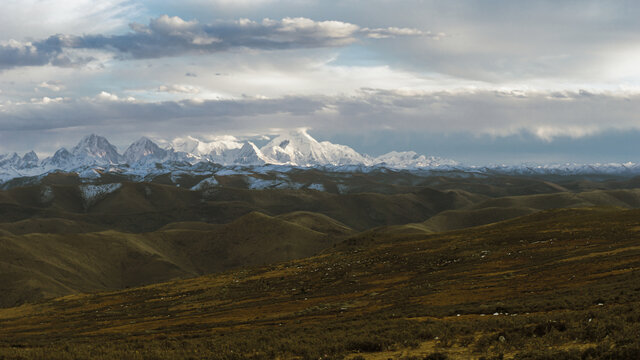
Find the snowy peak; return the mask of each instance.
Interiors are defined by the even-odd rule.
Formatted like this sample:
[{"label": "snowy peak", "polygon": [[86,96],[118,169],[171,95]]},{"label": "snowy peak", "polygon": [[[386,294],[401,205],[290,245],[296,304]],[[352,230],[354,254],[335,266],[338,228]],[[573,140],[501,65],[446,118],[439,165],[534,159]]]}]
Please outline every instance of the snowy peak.
[{"label": "snowy peak", "polygon": [[234,137],[229,135],[215,137],[214,140],[209,142],[197,139],[193,137],[189,136],[175,139],[170,142],[172,148],[176,151],[183,152],[199,156],[205,156],[214,157],[223,155],[227,150],[239,149],[244,145]]},{"label": "snowy peak", "polygon": [[57,150],[53,156],[44,160],[42,165],[46,168],[51,168],[64,169],[73,165],[74,155],[65,148],[60,148],[62,149]]},{"label": "snowy peak", "polygon": [[131,144],[123,154],[124,160],[129,164],[133,164],[138,162],[153,161],[160,161],[166,158],[169,153],[167,150],[162,149],[154,142],[146,137],[143,137]]},{"label": "snowy peak", "polygon": [[304,167],[321,167],[329,171],[369,171],[376,168],[413,170],[417,171],[448,170],[518,174],[640,174],[640,164],[633,163],[617,164],[545,164],[493,165],[485,167],[462,166],[456,161],[418,154],[412,151],[399,152],[393,151],[375,158],[357,152],[349,146],[314,139],[304,128],[285,132],[275,137],[260,149],[252,141],[242,141],[232,136],[207,137],[207,141],[189,136],[161,142],[165,149],[145,136],[131,144],[122,156],[106,138],[93,134],[85,137],[70,151],[62,147],[52,156],[40,161],[36,153],[32,151],[21,156],[16,153],[0,155],[0,184],[19,177],[34,178],[53,171],[75,172],[83,179],[97,179],[106,173],[115,173],[138,180],[166,174],[174,175],[191,172],[203,175],[210,175],[212,170],[223,166],[258,167],[273,168],[284,172],[289,171],[291,166]]},{"label": "snowy peak", "polygon": [[170,142],[170,147],[176,151],[188,153],[196,155],[201,155],[207,152],[206,151],[199,140],[189,136],[181,138],[176,138]]},{"label": "snowy peak", "polygon": [[34,151],[30,151],[21,157],[16,153],[0,155],[0,168],[9,168],[9,167],[20,170],[25,169],[30,169],[38,166],[39,162],[39,159],[37,155]]},{"label": "snowy peak", "polygon": [[373,159],[373,165],[387,166],[397,168],[421,168],[430,167],[453,166],[459,165],[456,161],[434,157],[427,157],[423,155],[420,155],[413,151],[399,152],[393,151]]},{"label": "snowy peak", "polygon": [[[212,164],[227,166],[260,166],[264,165],[335,168],[344,168],[347,172],[352,165],[360,169],[371,166],[402,169],[441,169],[458,165],[454,161],[419,155],[414,152],[393,152],[374,158],[358,153],[349,146],[336,144],[326,141],[319,142],[310,135],[305,128],[285,132],[270,140],[264,147],[260,148],[250,141],[242,141],[235,137],[227,135],[208,137],[206,141],[189,136],[161,142],[164,148],[148,138],[143,137],[131,144],[121,156],[117,150],[106,138],[93,134],[86,136],[69,151],[62,147],[52,156],[40,161],[36,153],[32,151],[21,156],[15,153],[0,155],[0,183],[18,177],[32,177],[42,175],[52,171],[77,172],[81,178],[92,179],[98,178],[105,173],[116,173],[142,179],[153,174],[168,173],[175,171],[199,171],[210,168]],[[550,171],[546,169],[533,171]]]},{"label": "snowy peak", "polygon": [[367,158],[357,152],[348,146],[334,144],[327,141],[319,142],[308,134],[306,129],[299,129],[279,135],[273,139],[261,149],[264,155],[278,163],[302,166],[327,165],[342,165],[363,164],[367,164]]},{"label": "snowy peak", "polygon": [[235,154],[233,163],[243,165],[263,165],[269,162],[260,149],[253,143],[249,141],[244,144]]},{"label": "snowy peak", "polygon": [[107,139],[101,136],[92,134],[85,137],[74,147],[73,147],[71,152],[75,157],[84,158],[88,160],[92,160],[97,163],[106,164],[118,164],[122,162],[123,158],[117,151],[116,147],[109,143]]},{"label": "snowy peak", "polygon": [[6,154],[0,155],[0,167],[15,167],[16,165],[21,159],[18,154],[14,152],[14,153],[10,154]]},{"label": "snowy peak", "polygon": [[208,156],[218,156],[223,155],[226,151],[234,149],[239,149],[244,146],[237,138],[227,135],[229,136],[219,136],[214,140],[210,142],[206,143],[206,148]]},{"label": "snowy peak", "polygon": [[16,168],[21,169],[25,169],[37,167],[39,162],[39,159],[37,155],[34,151],[27,152],[18,162],[16,165]]}]

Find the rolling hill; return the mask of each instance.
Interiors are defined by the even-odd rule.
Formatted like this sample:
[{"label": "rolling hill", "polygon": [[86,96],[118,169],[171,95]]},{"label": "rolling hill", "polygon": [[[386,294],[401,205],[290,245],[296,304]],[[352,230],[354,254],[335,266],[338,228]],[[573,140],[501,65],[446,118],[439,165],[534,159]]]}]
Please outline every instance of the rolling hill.
[{"label": "rolling hill", "polygon": [[226,187],[194,191],[173,186],[146,183],[116,183],[96,185],[43,185],[18,188],[0,192],[0,224],[35,218],[54,218],[78,221],[99,227],[128,232],[147,232],[156,230],[172,222],[196,221],[218,224],[228,223],[253,211],[257,211],[274,216],[297,211],[318,213],[329,217],[357,230],[365,230],[371,227],[421,221],[442,211],[467,206],[486,198],[485,196],[467,193],[463,191],[442,191],[425,188],[406,193],[392,194],[371,193],[335,194],[311,190],[283,190],[273,189],[260,191]]},{"label": "rolling hill", "polygon": [[[439,234],[362,235],[345,240],[340,246],[319,256],[113,292],[71,296],[0,310],[0,355],[9,358],[160,358],[269,359],[273,358],[430,359],[504,358],[509,359],[633,359],[640,353],[639,331],[640,259],[640,210],[586,208],[545,211],[495,224]],[[261,221],[264,215],[251,214],[249,220]]]},{"label": "rolling hill", "polygon": [[[257,265],[263,265],[325,253],[345,239],[394,239],[406,236],[419,236],[483,225],[557,208],[599,207],[640,208],[640,189],[597,190],[578,193],[564,191],[541,194],[495,197],[455,189],[439,190],[427,187],[412,188],[410,192],[388,194],[376,193],[335,194],[310,190],[254,190],[226,187],[194,191],[171,186],[148,183],[117,183],[97,185],[86,184],[42,185],[0,191],[0,295],[0,306],[11,306],[42,299],[78,293],[121,289]],[[528,181],[514,182],[521,187]]]},{"label": "rolling hill", "polygon": [[[194,222],[173,223],[156,231],[147,233],[129,233],[112,230],[94,231],[92,226],[67,220],[53,219],[25,220],[14,223],[4,224],[3,233],[0,237],[0,306],[9,306],[51,297],[102,290],[113,290],[165,281],[176,278],[185,278],[247,266],[266,264],[310,256],[330,247],[353,231],[349,228],[325,217],[301,213],[286,214],[279,218],[256,212],[252,212],[224,225],[216,225]],[[31,230],[44,229],[46,233],[24,231],[24,226],[31,226]]]}]

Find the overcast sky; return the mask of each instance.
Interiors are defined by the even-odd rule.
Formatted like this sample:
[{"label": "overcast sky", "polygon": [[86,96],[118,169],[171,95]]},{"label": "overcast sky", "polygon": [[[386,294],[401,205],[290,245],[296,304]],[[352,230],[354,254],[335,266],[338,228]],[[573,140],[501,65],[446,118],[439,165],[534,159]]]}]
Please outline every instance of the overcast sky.
[{"label": "overcast sky", "polygon": [[568,1],[288,0],[184,0],[180,1],[74,0],[3,0],[0,15],[0,152],[36,150],[41,156],[75,144],[84,134],[95,133],[107,136],[121,150],[142,135],[163,139],[190,134],[204,139],[225,133],[243,137],[276,133],[286,128],[309,127],[314,137],[348,145],[373,156],[392,150],[412,150],[472,164],[534,162],[640,162],[640,3],[636,1]]}]

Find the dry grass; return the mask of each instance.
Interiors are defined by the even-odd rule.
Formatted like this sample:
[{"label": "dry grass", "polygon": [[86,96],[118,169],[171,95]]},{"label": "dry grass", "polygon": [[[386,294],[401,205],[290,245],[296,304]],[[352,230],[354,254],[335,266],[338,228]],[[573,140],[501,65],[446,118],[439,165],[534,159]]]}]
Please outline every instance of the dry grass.
[{"label": "dry grass", "polygon": [[640,258],[639,254],[640,234],[633,229],[640,225],[640,211],[586,209],[582,210],[556,210],[489,226],[435,235],[380,236],[370,241],[357,238],[322,256],[257,268],[252,268],[109,293],[76,295],[17,308],[0,310],[0,358],[83,359],[183,359],[364,358],[425,359],[450,358],[565,359],[632,358],[640,353]]}]

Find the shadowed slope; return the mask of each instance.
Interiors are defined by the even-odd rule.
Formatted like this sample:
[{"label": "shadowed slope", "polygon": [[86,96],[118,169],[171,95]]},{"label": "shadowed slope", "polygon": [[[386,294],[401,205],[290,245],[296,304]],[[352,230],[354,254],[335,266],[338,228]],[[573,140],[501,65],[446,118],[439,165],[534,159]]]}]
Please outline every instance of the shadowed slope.
[{"label": "shadowed slope", "polygon": [[0,229],[5,231],[10,234],[17,235],[32,233],[55,234],[63,234],[80,233],[95,232],[105,230],[104,227],[94,224],[87,223],[80,221],[74,221],[65,219],[51,218],[33,218],[7,223],[0,223]]},{"label": "shadowed slope", "polygon": [[118,183],[103,185],[45,185],[11,189],[0,193],[0,222],[12,222],[33,218],[57,218],[94,224],[98,227],[130,232],[146,232],[156,230],[167,224],[175,222],[193,221],[220,224],[228,223],[253,211],[257,211],[271,215],[279,215],[297,211],[318,213],[327,216],[352,229],[363,230],[376,226],[422,221],[442,211],[469,206],[487,198],[483,196],[457,191],[440,191],[423,188],[418,191],[400,194],[388,194],[366,193],[341,195],[309,190],[250,190],[231,188],[220,188],[192,191],[172,186],[144,183]]},{"label": "shadowed slope", "polygon": [[[137,234],[114,231],[86,232],[92,226],[58,219],[38,219],[2,224],[7,228],[0,236],[0,306],[7,306],[54,296],[100,290],[112,290],[220,271],[244,266],[259,265],[309,256],[328,248],[344,237],[349,230],[338,224],[325,219],[323,229],[314,229],[259,213],[253,212],[225,225],[215,225],[193,222],[185,222],[168,225],[157,231]],[[26,224],[43,226],[61,232],[45,234],[35,231],[25,234],[19,234]],[[291,218],[301,218],[294,213]]]}]

